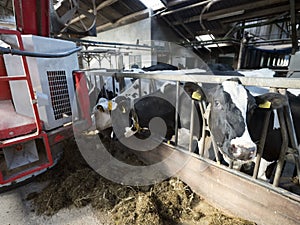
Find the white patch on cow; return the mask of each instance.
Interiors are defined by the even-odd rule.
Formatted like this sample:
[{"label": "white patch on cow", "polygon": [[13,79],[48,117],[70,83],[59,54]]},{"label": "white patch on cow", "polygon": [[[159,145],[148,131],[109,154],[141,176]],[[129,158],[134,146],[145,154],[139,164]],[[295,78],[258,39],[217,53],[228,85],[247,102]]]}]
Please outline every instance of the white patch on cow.
[{"label": "white patch on cow", "polygon": [[288,91],[296,96],[300,95],[300,89],[289,89],[291,88],[287,89],[287,91]]},{"label": "white patch on cow", "polygon": [[98,101],[98,102],[95,107],[101,106],[102,107],[104,111],[112,110],[116,109],[117,105],[118,104],[113,101],[111,101],[112,107],[113,108],[109,109],[109,100],[108,100],[105,98],[100,98]]},{"label": "white patch on cow", "polygon": [[[274,162],[271,162],[264,160],[266,159],[261,158],[259,169],[258,173],[257,178],[265,181],[269,181],[269,180],[266,176],[266,171],[268,166]],[[256,162],[256,158],[252,161]]]},{"label": "white patch on cow", "polygon": [[[96,127],[98,130],[103,130],[108,128],[112,126],[111,115],[110,116],[109,102],[108,100],[104,98],[100,98],[98,102],[94,107],[93,109],[93,113],[95,117],[95,121]],[[113,102],[111,102],[112,106],[112,109],[114,109],[117,107],[117,103]],[[104,111],[101,111],[96,108],[99,106],[101,106]]]},{"label": "white patch on cow", "polygon": [[269,88],[264,87],[250,86],[245,87],[248,89],[252,96],[258,96],[269,92]]},{"label": "white patch on cow", "polygon": [[222,84],[224,91],[228,93],[230,95],[233,102],[236,106],[241,111],[244,118],[246,118],[247,103],[248,99],[247,93],[245,87],[238,83],[239,82],[231,81],[224,81]]},{"label": "white patch on cow", "polygon": [[277,110],[274,109],[273,112],[274,112],[274,116],[273,129],[279,129],[280,127],[279,119],[278,115]]},{"label": "white patch on cow", "polygon": [[[178,129],[178,140],[177,144],[180,146],[185,147],[183,148],[187,148],[189,147],[190,139],[190,130],[185,128],[182,128]],[[193,143],[192,149],[195,149],[196,147],[197,142],[193,142],[192,145]],[[171,141],[175,142],[175,135],[173,135],[171,139]],[[194,134],[193,139],[193,140],[197,141],[197,138]]]},{"label": "white patch on cow", "polygon": [[97,109],[95,109],[94,112],[95,119],[96,129],[100,131],[100,130],[104,130],[112,126],[112,123],[110,113],[107,111],[102,112]]},{"label": "white patch on cow", "polygon": [[134,131],[132,130],[133,126],[131,127],[125,127],[125,130],[124,135],[127,139],[128,138],[132,136],[139,131],[137,130]]},{"label": "white patch on cow", "polygon": [[276,72],[272,70],[267,68],[261,68],[263,69],[253,70],[238,70],[238,72],[242,74],[246,77],[267,77],[271,78],[274,77],[275,73]]},{"label": "white patch on cow", "polygon": [[231,97],[232,101],[241,112],[244,119],[244,122],[245,130],[241,137],[237,137],[231,140],[231,144],[236,146],[238,149],[237,148],[237,153],[241,150],[240,147],[247,148],[253,148],[254,151],[253,156],[255,155],[256,151],[256,147],[255,143],[251,140],[246,123],[246,117],[247,107],[248,97],[247,92],[243,85],[239,84],[238,82],[232,81],[225,81],[222,83],[224,91],[228,93]]}]

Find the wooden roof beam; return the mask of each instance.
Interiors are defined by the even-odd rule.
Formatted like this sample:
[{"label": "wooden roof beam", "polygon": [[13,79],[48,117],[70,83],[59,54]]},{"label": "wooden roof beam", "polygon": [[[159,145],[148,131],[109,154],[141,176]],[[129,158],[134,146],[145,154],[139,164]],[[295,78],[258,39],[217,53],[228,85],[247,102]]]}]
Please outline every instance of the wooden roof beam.
[{"label": "wooden roof beam", "polygon": [[[213,17],[222,16],[220,15],[228,14],[230,18],[230,13],[236,12],[244,10],[250,10],[257,9],[263,7],[269,6],[274,4],[285,3],[288,1],[286,0],[263,0],[261,1],[257,1],[240,5],[231,7],[229,8],[219,10],[207,13],[204,13],[202,16],[202,20],[210,19]],[[186,23],[190,23],[199,21],[199,15],[196,16],[190,17],[184,20],[183,22]],[[179,22],[175,22],[174,25],[179,25]]]},{"label": "wooden roof beam", "polygon": [[[234,22],[238,20],[241,21],[246,20],[253,19],[261,17],[267,17],[273,15],[278,15],[282,13],[288,12],[290,11],[290,7],[289,5],[285,5],[283,6],[279,6],[271,8],[267,10],[263,9],[261,10],[257,10],[250,12],[245,13],[245,15],[241,15],[237,17],[233,18],[230,18],[222,20],[223,23],[230,23]],[[300,3],[296,3],[296,9],[300,9]]]},{"label": "wooden roof beam", "polygon": [[[118,2],[118,0],[107,0],[103,2],[97,6],[95,10],[96,10],[96,15],[98,11],[115,3],[116,2]],[[73,24],[85,18],[86,18],[86,16],[82,14],[82,15],[79,16],[70,21],[70,24]],[[91,9],[88,10],[89,13],[93,13],[93,10]],[[107,18],[103,16],[105,19],[110,20],[108,19]]]},{"label": "wooden roof beam", "polygon": [[119,26],[124,25],[129,23],[134,22],[141,19],[149,17],[150,13],[149,9],[145,9],[129,15],[124,17],[123,17],[115,22],[114,23],[110,22],[96,27],[97,32],[102,32],[110,29],[115,28]]}]

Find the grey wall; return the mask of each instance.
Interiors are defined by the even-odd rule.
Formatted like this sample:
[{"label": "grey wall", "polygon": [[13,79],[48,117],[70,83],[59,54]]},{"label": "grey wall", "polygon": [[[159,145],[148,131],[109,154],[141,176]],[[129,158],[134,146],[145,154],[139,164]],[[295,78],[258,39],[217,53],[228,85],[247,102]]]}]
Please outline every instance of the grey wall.
[{"label": "grey wall", "polygon": [[152,17],[151,20],[151,36],[152,40],[158,40],[172,42],[178,42],[182,40],[182,38],[180,38],[178,34],[177,34],[172,30],[170,26],[169,26],[161,19],[154,17]]}]

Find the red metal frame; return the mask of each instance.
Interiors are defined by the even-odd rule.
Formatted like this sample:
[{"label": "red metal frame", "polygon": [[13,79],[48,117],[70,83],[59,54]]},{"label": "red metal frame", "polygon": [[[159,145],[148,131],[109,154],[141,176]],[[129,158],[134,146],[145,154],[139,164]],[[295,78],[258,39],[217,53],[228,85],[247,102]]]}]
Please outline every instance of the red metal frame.
[{"label": "red metal frame", "polygon": [[[10,87],[9,89],[9,83],[7,82],[0,82],[0,101],[3,100],[7,100],[11,99],[12,95],[11,97]],[[4,64],[4,60],[3,55],[0,55],[0,77],[6,77],[7,75],[6,68]]]},{"label": "red metal frame", "polygon": [[89,127],[93,124],[92,123],[90,113],[90,102],[87,85],[86,79],[85,75],[83,71],[74,71],[73,74],[74,79],[75,83],[75,87],[79,106],[81,119],[85,121],[88,128]]},{"label": "red metal frame", "polygon": [[[4,82],[18,80],[25,80],[27,83],[30,97],[33,109],[36,128],[36,132],[13,138],[0,141],[0,148],[6,147],[20,143],[23,143],[32,140],[42,138],[44,143],[46,153],[48,162],[36,167],[27,170],[23,172],[17,174],[5,180],[4,179],[3,175],[0,170],[0,186],[4,184],[10,183],[24,177],[34,173],[41,170],[48,168],[53,164],[53,160],[51,152],[47,134],[42,130],[42,125],[38,111],[37,102],[35,96],[28,66],[27,61],[25,56],[21,56],[23,64],[25,75],[15,76],[0,76],[0,82]],[[0,29],[0,34],[16,35],[18,41],[20,50],[24,50],[21,34],[20,32],[13,30],[8,30]]]},{"label": "red metal frame", "polygon": [[49,37],[50,31],[50,25],[49,0],[13,0],[14,5],[15,13],[17,28],[22,34],[30,34]]}]

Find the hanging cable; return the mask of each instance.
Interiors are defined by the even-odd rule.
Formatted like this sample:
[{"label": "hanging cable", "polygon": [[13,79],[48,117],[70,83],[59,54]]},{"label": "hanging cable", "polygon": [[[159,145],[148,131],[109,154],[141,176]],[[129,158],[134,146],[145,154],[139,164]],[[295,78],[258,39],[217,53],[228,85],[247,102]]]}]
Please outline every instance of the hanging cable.
[{"label": "hanging cable", "polygon": [[59,58],[68,56],[72,54],[81,50],[83,48],[81,47],[77,47],[73,49],[68,50],[64,52],[52,53],[41,53],[25,51],[20,50],[16,49],[7,48],[3,47],[0,47],[0,54],[7,54],[25,56],[29,57],[48,58]]},{"label": "hanging cable", "polygon": [[203,30],[207,30],[204,24],[203,25],[203,20],[202,18],[204,13],[209,10],[210,7],[215,3],[220,1],[222,0],[211,0],[202,10],[200,16],[200,24]]}]

